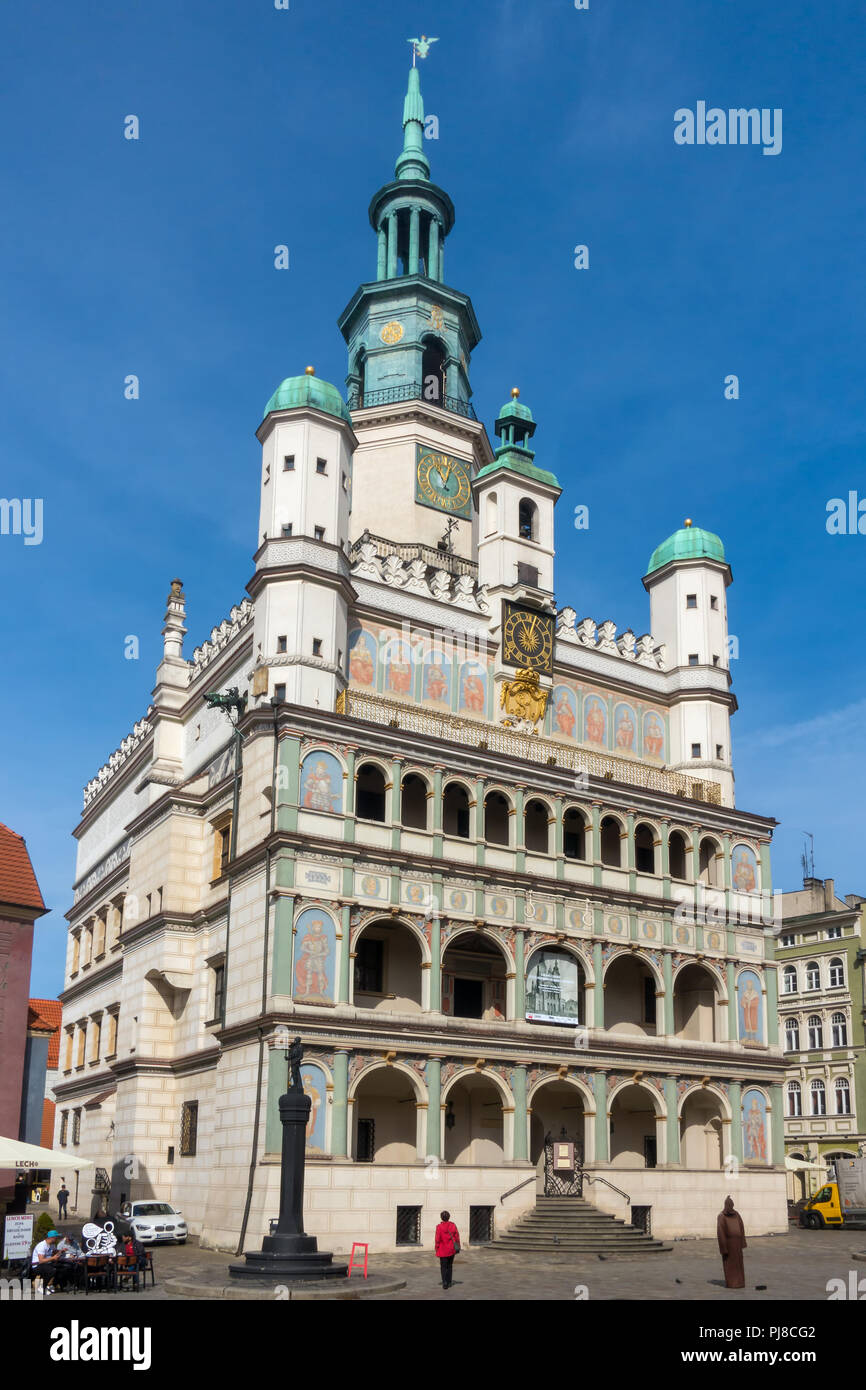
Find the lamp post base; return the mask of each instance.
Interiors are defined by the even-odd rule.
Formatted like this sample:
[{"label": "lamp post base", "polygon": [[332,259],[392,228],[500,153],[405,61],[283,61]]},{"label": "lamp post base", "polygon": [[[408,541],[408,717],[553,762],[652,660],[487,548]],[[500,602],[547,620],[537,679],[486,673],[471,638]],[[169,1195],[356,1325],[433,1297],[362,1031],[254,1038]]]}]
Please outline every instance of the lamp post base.
[{"label": "lamp post base", "polygon": [[348,1267],[344,1264],[334,1264],[332,1253],[318,1251],[316,1237],[304,1235],[275,1235],[264,1237],[262,1250],[247,1252],[244,1256],[245,1264],[229,1265],[229,1274],[236,1279],[262,1279],[319,1280],[346,1277]]}]

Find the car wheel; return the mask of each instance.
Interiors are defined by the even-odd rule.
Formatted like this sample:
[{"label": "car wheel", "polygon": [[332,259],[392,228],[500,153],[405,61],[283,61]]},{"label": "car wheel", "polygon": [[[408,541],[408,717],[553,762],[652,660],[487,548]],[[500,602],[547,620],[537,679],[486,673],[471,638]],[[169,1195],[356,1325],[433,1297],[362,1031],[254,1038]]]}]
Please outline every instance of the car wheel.
[{"label": "car wheel", "polygon": [[808,1214],[807,1220],[809,1228],[815,1230],[821,1229],[824,1224],[823,1220],[820,1214],[816,1212],[812,1212]]}]

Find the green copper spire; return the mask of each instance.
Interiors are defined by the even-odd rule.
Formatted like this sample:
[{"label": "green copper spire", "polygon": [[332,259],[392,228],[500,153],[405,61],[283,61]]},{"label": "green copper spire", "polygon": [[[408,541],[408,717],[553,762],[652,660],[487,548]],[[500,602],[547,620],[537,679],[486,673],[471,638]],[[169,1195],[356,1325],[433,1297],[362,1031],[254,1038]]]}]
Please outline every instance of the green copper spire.
[{"label": "green copper spire", "polygon": [[418,179],[429,180],[430,166],[423,150],[424,122],[424,108],[420,85],[420,76],[419,69],[413,66],[409,73],[408,89],[404,102],[403,119],[404,141],[403,150],[397,160],[395,168],[396,177],[400,180]]},{"label": "green copper spire", "polygon": [[531,410],[519,401],[520,390],[515,387],[511,393],[511,399],[502,407],[494,427],[500,441],[492,462],[481,469],[477,476],[479,480],[503,467],[527,477],[559,489],[558,480],[552,472],[537,467],[534,462],[535,454],[529,443],[536,429]]}]

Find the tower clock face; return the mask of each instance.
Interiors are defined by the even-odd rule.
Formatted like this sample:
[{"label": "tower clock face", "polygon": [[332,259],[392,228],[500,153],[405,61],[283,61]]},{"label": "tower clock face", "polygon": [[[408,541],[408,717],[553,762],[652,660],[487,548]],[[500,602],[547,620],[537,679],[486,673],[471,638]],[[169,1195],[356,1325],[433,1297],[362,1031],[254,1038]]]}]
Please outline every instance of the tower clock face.
[{"label": "tower clock face", "polygon": [[503,633],[503,661],[516,666],[531,669],[541,674],[553,675],[554,623],[553,616],[529,609],[521,608],[506,602],[504,606]]},{"label": "tower clock face", "polygon": [[467,519],[471,516],[471,486],[469,466],[465,461],[443,452],[418,445],[416,467],[416,502]]}]

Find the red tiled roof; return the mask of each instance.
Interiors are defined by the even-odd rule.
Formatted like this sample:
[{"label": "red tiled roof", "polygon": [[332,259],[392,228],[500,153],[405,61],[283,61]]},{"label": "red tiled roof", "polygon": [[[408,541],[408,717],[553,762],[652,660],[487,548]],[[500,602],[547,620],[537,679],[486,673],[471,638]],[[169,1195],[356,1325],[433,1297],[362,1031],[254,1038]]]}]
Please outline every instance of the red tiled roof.
[{"label": "red tiled roof", "polygon": [[43,1105],[42,1125],[40,1142],[41,1146],[49,1149],[53,1148],[54,1144],[55,1102],[45,1098]]},{"label": "red tiled roof", "polygon": [[40,914],[47,911],[33,870],[24,839],[0,822],[0,904],[5,904],[36,909]]},{"label": "red tiled roof", "polygon": [[47,1062],[47,1070],[55,1070],[59,1068],[60,1050],[60,1033],[62,1017],[62,1003],[55,999],[29,999],[28,1028],[43,1031],[51,1030],[52,1034],[49,1043]]}]

